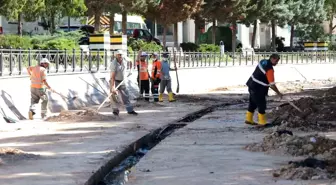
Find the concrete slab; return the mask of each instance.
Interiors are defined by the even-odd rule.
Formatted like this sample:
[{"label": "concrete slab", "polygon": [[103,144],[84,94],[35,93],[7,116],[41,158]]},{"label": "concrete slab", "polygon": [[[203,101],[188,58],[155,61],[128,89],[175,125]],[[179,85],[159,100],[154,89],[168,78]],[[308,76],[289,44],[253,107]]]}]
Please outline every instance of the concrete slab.
[{"label": "concrete slab", "polygon": [[254,153],[246,151],[242,149],[248,143],[260,141],[263,137],[262,133],[250,130],[243,124],[245,111],[236,108],[231,110],[221,110],[207,115],[172,134],[147,154],[135,167],[136,171],[130,174],[130,184],[135,185],[183,185],[187,184],[198,185],[211,184],[215,185],[222,184],[252,185],[269,184],[286,185],[303,184],[307,185],[326,184],[328,182],[308,181],[301,182],[297,181],[276,180],[272,178],[271,170],[278,167],[283,164],[287,163],[291,158],[286,156],[272,156],[261,153]]},{"label": "concrete slab", "polygon": [[[162,106],[146,106],[142,104],[136,109],[140,114],[136,117],[127,115],[123,112],[118,120],[114,121],[104,122],[70,123],[58,123],[42,122],[41,120],[27,121],[23,121],[17,124],[2,124],[0,131],[0,147],[14,147],[33,154],[37,154],[42,155],[37,159],[24,159],[10,162],[0,166],[0,184],[7,185],[20,185],[24,184],[45,185],[53,185],[57,184],[66,185],[83,185],[92,173],[114,156],[125,146],[138,139],[153,129],[161,126],[186,114],[201,108],[201,106],[194,104],[177,103],[163,103]],[[110,108],[105,108],[100,111],[106,114],[111,114]]]}]

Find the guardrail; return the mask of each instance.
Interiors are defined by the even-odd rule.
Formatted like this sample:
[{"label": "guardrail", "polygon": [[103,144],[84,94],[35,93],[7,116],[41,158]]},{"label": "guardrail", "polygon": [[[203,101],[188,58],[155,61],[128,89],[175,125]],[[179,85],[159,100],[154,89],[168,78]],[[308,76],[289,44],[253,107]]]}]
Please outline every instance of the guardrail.
[{"label": "guardrail", "polygon": [[[101,51],[65,50],[30,50],[0,49],[0,76],[15,76],[26,75],[26,67],[37,64],[44,57],[48,58],[52,63],[48,69],[48,73],[53,74],[78,73],[104,71],[108,71],[110,62],[114,57],[113,51]],[[176,60],[177,68],[195,68],[220,67],[246,65],[254,65],[262,59],[267,58],[273,53],[271,52],[237,52],[233,53],[227,52],[223,54],[216,52],[170,52],[170,64],[173,69],[175,66],[174,64]],[[315,51],[317,52],[288,52],[278,53],[281,57],[279,64],[292,64],[315,63],[335,63],[336,59],[336,52],[321,51],[323,52]],[[128,52],[128,56],[133,64],[132,66],[135,70],[135,63],[137,52]],[[151,59],[147,58],[149,65],[151,65]],[[150,54],[153,52],[147,52]]]}]

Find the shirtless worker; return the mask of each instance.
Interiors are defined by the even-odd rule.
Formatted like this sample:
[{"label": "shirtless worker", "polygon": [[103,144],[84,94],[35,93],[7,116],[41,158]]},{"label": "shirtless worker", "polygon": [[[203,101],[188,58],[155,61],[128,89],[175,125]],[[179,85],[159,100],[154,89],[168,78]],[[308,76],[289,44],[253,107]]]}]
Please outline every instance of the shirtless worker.
[{"label": "shirtless worker", "polygon": [[275,91],[281,99],[283,95],[279,91],[275,84],[274,75],[274,71],[273,66],[277,65],[280,58],[279,54],[272,54],[268,60],[266,59],[261,60],[253,73],[249,79],[246,84],[248,86],[249,96],[249,104],[245,122],[247,124],[253,125],[257,125],[253,120],[254,111],[258,108],[258,124],[263,125],[267,124],[265,113],[266,109],[266,97],[268,93],[269,88]]},{"label": "shirtless worker", "polygon": [[41,107],[41,115],[42,119],[45,118],[47,113],[48,97],[46,93],[46,88],[52,92],[54,92],[51,88],[47,82],[46,75],[46,70],[49,66],[50,62],[47,58],[43,58],[40,62],[40,64],[35,66],[30,66],[26,69],[30,77],[31,83],[31,104],[29,110],[29,119],[33,121],[33,117],[36,113],[35,112],[35,105],[39,103],[40,99],[42,100]]}]

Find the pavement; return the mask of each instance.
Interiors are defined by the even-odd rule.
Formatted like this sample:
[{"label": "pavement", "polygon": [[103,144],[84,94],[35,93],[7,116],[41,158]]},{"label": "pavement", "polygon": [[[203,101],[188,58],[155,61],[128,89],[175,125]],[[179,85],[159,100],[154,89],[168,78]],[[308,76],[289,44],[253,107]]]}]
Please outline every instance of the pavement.
[{"label": "pavement", "polygon": [[231,108],[216,111],[201,118],[174,133],[146,154],[135,167],[135,171],[131,172],[129,184],[134,185],[183,185],[187,184],[198,185],[217,185],[221,184],[242,185],[258,185],[263,184],[286,185],[296,185],[303,184],[307,185],[328,184],[333,184],[326,181],[298,181],[280,180],[272,178],[272,169],[278,168],[294,158],[286,156],[267,155],[263,153],[253,153],[242,149],[248,144],[262,140],[264,134],[255,130],[251,130],[248,126],[244,124],[244,116],[245,110],[241,107],[231,106]]},{"label": "pavement", "polygon": [[[153,129],[162,126],[204,106],[193,103],[179,103],[181,102],[170,103],[166,102],[159,105],[153,103],[149,106],[144,103],[139,103],[136,109],[139,113],[138,117],[129,116],[122,112],[119,119],[105,122],[58,123],[48,122],[44,122],[41,120],[25,121],[15,124],[10,124],[2,125],[0,132],[0,147],[11,147],[20,149],[31,154],[41,155],[36,158],[30,159],[25,156],[18,158],[0,166],[0,185],[20,185],[24,184],[45,185],[83,185],[94,171],[98,169],[127,145],[143,136]],[[100,113],[107,114],[111,114],[110,108],[103,108]]]}]

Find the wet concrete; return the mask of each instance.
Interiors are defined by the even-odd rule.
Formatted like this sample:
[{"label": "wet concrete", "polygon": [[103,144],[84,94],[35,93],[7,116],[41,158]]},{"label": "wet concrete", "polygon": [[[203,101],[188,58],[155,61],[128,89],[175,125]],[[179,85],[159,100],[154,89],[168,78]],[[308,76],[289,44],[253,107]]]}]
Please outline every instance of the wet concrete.
[{"label": "wet concrete", "polygon": [[333,184],[329,182],[315,181],[291,181],[274,179],[272,176],[272,170],[278,168],[294,158],[286,156],[268,155],[261,153],[253,153],[242,149],[246,144],[261,141],[265,134],[248,128],[249,126],[244,125],[244,109],[239,110],[236,106],[234,110],[224,109],[209,114],[179,130],[167,138],[152,150],[135,166],[135,170],[131,172],[129,184],[136,185],[169,185],[173,184],[178,185],[191,184],[195,185],[214,184],[212,185],[225,184],[254,185],[267,184],[288,185],[303,184],[307,185],[320,184]]}]

